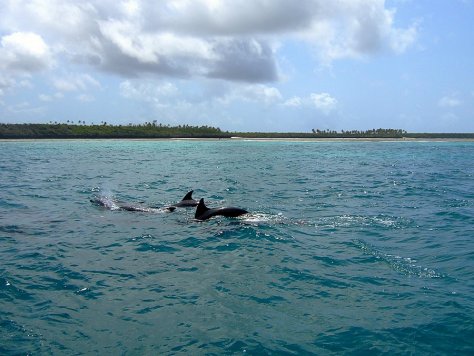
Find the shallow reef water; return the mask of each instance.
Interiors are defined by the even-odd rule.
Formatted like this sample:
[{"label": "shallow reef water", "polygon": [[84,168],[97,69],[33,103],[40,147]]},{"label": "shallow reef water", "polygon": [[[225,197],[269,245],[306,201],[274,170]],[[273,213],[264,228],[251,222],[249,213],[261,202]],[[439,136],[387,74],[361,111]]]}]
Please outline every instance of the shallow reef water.
[{"label": "shallow reef water", "polygon": [[[339,354],[343,353],[448,354],[474,354],[474,142],[307,142],[220,140],[127,141],[123,140],[0,141],[0,355],[33,354],[265,354]],[[92,197],[107,196],[112,200],[163,208],[179,201],[190,189],[210,207],[237,206],[251,212],[236,218],[217,217],[204,221],[194,220],[194,208],[179,208],[172,212],[157,208],[142,212],[123,211],[91,204]]]}]

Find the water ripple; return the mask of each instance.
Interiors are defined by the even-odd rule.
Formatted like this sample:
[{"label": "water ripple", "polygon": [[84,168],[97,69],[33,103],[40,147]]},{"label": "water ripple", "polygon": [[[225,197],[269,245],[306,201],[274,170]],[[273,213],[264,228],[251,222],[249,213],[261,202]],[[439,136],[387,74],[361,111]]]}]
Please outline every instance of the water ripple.
[{"label": "water ripple", "polygon": [[[473,354],[474,284],[471,271],[473,263],[474,151],[473,143],[365,142],[329,142],[179,141],[129,141],[125,140],[0,142],[0,311],[0,355],[43,354],[238,354]],[[217,217],[200,223],[194,219],[194,208],[181,208],[167,214],[145,209],[141,212],[113,210],[122,202],[137,202],[141,207],[164,206],[177,202],[191,188],[213,206],[239,206],[251,212],[238,218]],[[92,205],[88,199],[102,196],[109,210]]]},{"label": "water ripple", "polygon": [[383,252],[370,244],[362,240],[353,240],[354,245],[363,251],[364,254],[371,255],[377,260],[381,261],[389,265],[393,270],[408,276],[414,276],[422,278],[442,278],[447,276],[431,268],[418,265],[416,260],[409,257],[403,257]]}]

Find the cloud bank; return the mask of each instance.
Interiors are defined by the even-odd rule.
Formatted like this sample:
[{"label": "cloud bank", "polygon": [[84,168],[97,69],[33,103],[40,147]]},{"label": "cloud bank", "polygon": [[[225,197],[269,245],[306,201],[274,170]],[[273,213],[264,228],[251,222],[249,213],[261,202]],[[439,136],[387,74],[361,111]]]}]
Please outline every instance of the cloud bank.
[{"label": "cloud bank", "polygon": [[277,81],[280,77],[278,62],[278,48],[287,40],[303,41],[313,48],[322,62],[327,63],[338,59],[363,57],[382,51],[402,52],[415,42],[417,34],[416,23],[404,29],[394,26],[395,10],[386,8],[384,0],[272,0],[183,0],[143,1],[137,0],[115,1],[107,0],[83,2],[69,0],[37,0],[23,1],[5,0],[0,18],[0,69],[7,73],[35,73],[53,68],[57,63],[87,65],[101,71],[129,78],[151,75],[173,78],[204,78],[219,79],[233,82],[262,83]]}]

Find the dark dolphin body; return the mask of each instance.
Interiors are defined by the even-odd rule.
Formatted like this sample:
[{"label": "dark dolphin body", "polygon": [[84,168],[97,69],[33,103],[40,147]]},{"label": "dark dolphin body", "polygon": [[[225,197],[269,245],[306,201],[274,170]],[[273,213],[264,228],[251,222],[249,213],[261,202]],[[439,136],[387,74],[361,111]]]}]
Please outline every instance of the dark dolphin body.
[{"label": "dark dolphin body", "polygon": [[205,206],[204,199],[201,199],[196,209],[195,215],[195,219],[202,220],[206,220],[214,216],[218,216],[219,215],[227,217],[236,217],[245,214],[249,212],[241,208],[229,207],[224,207],[212,209]]},{"label": "dark dolphin body", "polygon": [[[137,212],[160,212],[161,210],[157,208],[153,207],[148,207],[139,205],[135,205],[124,203],[119,202],[111,200],[105,197],[97,197],[89,200],[94,204],[112,210],[119,210]],[[169,211],[174,211],[177,207],[172,206],[164,208]]]},{"label": "dark dolphin body", "polygon": [[184,207],[193,207],[198,205],[198,202],[194,199],[192,198],[193,190],[191,190],[191,191],[187,193],[181,201],[177,203],[170,206],[169,208]]}]

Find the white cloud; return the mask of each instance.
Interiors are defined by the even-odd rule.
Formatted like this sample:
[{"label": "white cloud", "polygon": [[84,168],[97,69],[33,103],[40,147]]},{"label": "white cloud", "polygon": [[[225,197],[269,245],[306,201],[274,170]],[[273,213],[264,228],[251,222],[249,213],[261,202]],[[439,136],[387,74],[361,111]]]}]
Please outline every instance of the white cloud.
[{"label": "white cloud", "polygon": [[295,108],[316,109],[326,115],[328,115],[337,108],[338,104],[338,100],[329,94],[329,93],[324,92],[320,93],[311,93],[310,95],[302,97],[296,96],[286,100],[282,104],[283,106],[291,108]]},{"label": "white cloud", "polygon": [[76,91],[84,91],[91,87],[101,88],[100,83],[89,74],[69,74],[61,78],[57,78],[53,80],[53,85],[57,90],[61,92]]},{"label": "white cloud", "polygon": [[287,100],[283,103],[284,106],[293,107],[298,107],[302,106],[303,102],[302,98],[298,97],[293,97]]},{"label": "white cloud", "polygon": [[[87,39],[96,26],[95,23],[99,16],[106,16],[106,13],[100,14],[98,5],[101,3],[105,6],[106,1],[95,4],[88,2],[82,2],[71,0],[16,0],[2,2],[2,15],[0,19],[0,27],[14,31],[25,30],[43,34],[48,37],[63,41],[73,41],[76,45],[78,40]],[[110,7],[110,11],[113,12],[118,3]]]},{"label": "white cloud", "polygon": [[416,23],[410,27],[406,29],[392,29],[389,39],[390,39],[389,44],[390,48],[396,53],[400,54],[406,51],[411,45],[415,43],[418,36],[418,26],[420,26]]},{"label": "white cloud", "polygon": [[15,84],[15,82],[9,77],[3,76],[0,72],[0,96],[5,94],[6,90],[14,86]]},{"label": "white cloud", "polygon": [[46,102],[49,102],[53,100],[53,97],[51,95],[41,94],[38,96],[39,100]]},{"label": "white cloud", "polygon": [[261,84],[254,84],[220,85],[219,89],[215,88],[215,92],[211,91],[204,93],[196,93],[190,94],[188,89],[188,95],[186,101],[182,97],[182,91],[176,85],[170,82],[165,82],[149,80],[144,81],[140,80],[127,80],[120,83],[120,92],[122,96],[126,98],[149,103],[156,107],[167,107],[172,105],[174,107],[191,107],[194,105],[202,105],[207,106],[220,105],[227,106],[240,101],[255,103],[266,105],[275,104],[281,102],[282,96],[279,90],[274,87]]},{"label": "white cloud", "polygon": [[313,93],[310,95],[310,99],[312,103],[316,108],[317,109],[327,115],[337,107],[338,101],[328,93]]},{"label": "white cloud", "polygon": [[438,101],[438,105],[441,107],[446,108],[453,108],[462,105],[462,101],[455,95],[449,95],[443,97]]},{"label": "white cloud", "polygon": [[415,23],[407,28],[395,28],[394,21],[396,10],[385,8],[385,0],[340,0],[338,1],[320,1],[321,9],[320,17],[311,23],[311,30],[302,31],[301,36],[317,48],[317,54],[322,61],[327,64],[335,60],[345,58],[356,58],[368,56],[383,51],[389,51],[397,53],[401,53],[408,49],[417,39],[419,25]]},{"label": "white cloud", "polygon": [[77,90],[77,88],[76,84],[65,79],[55,79],[53,83],[54,87],[58,90],[64,92],[69,91],[73,91]]},{"label": "white cloud", "polygon": [[0,44],[0,69],[7,71],[32,72],[40,71],[52,67],[52,57],[49,48],[40,35],[30,32],[15,32],[1,37]]},{"label": "white cloud", "polygon": [[81,102],[88,103],[86,102],[91,102],[95,100],[93,96],[88,94],[81,94],[77,96],[77,100],[79,100]]},{"label": "white cloud", "polygon": [[60,99],[64,97],[64,94],[61,92],[57,92],[51,95],[45,94],[40,94],[38,95],[38,99],[45,102],[50,102],[54,100]]},{"label": "white cloud", "polygon": [[123,97],[130,99],[147,102],[159,107],[168,106],[168,103],[176,98],[178,94],[178,88],[173,84],[169,82],[161,82],[157,83],[153,81],[137,81],[125,80],[120,85],[120,92]]},{"label": "white cloud", "polygon": [[159,64],[162,58],[180,58],[194,56],[198,59],[217,59],[217,55],[213,53],[212,44],[205,40],[196,37],[179,35],[169,32],[146,33],[136,22],[126,21],[108,20],[100,22],[100,30],[105,39],[114,44],[120,51],[124,55],[135,59],[142,63],[152,63]]},{"label": "white cloud", "polygon": [[[395,10],[386,8],[385,0],[272,0],[193,0],[169,0],[157,1],[135,0],[115,1],[107,0],[84,2],[69,0],[21,0],[3,3],[0,29],[3,33],[0,65],[10,70],[16,67],[30,72],[50,67],[54,56],[69,63],[83,63],[104,71],[112,72],[129,78],[151,73],[163,76],[184,78],[199,77],[258,83],[274,81],[280,78],[277,65],[277,42],[296,39],[306,41],[316,49],[319,57],[326,63],[342,58],[366,56],[387,49],[400,54],[413,44],[417,36],[417,24],[402,28],[395,26]],[[47,38],[48,46],[43,38]]]},{"label": "white cloud", "polygon": [[277,88],[268,86],[261,84],[257,84],[255,85],[247,85],[242,87],[237,90],[236,96],[240,97],[246,100],[253,101],[262,102],[266,104],[274,103],[278,101],[282,98],[281,94]]},{"label": "white cloud", "polygon": [[0,72],[0,96],[4,95],[8,92],[16,88],[29,89],[33,88],[33,85],[30,80],[30,75],[26,73],[20,73],[15,76],[9,73],[5,73]]},{"label": "white cloud", "polygon": [[36,107],[32,106],[29,102],[25,101],[19,103],[7,106],[6,111],[14,115],[40,115],[44,113],[44,107]]},{"label": "white cloud", "polygon": [[141,10],[141,2],[137,0],[126,0],[119,4],[119,5],[126,16],[127,15],[129,17],[133,17],[138,16]]},{"label": "white cloud", "polygon": [[224,104],[229,104],[235,101],[239,101],[256,102],[266,105],[276,103],[282,100],[282,96],[280,92],[277,88],[261,84],[244,84],[235,86],[228,92],[217,100]]}]

